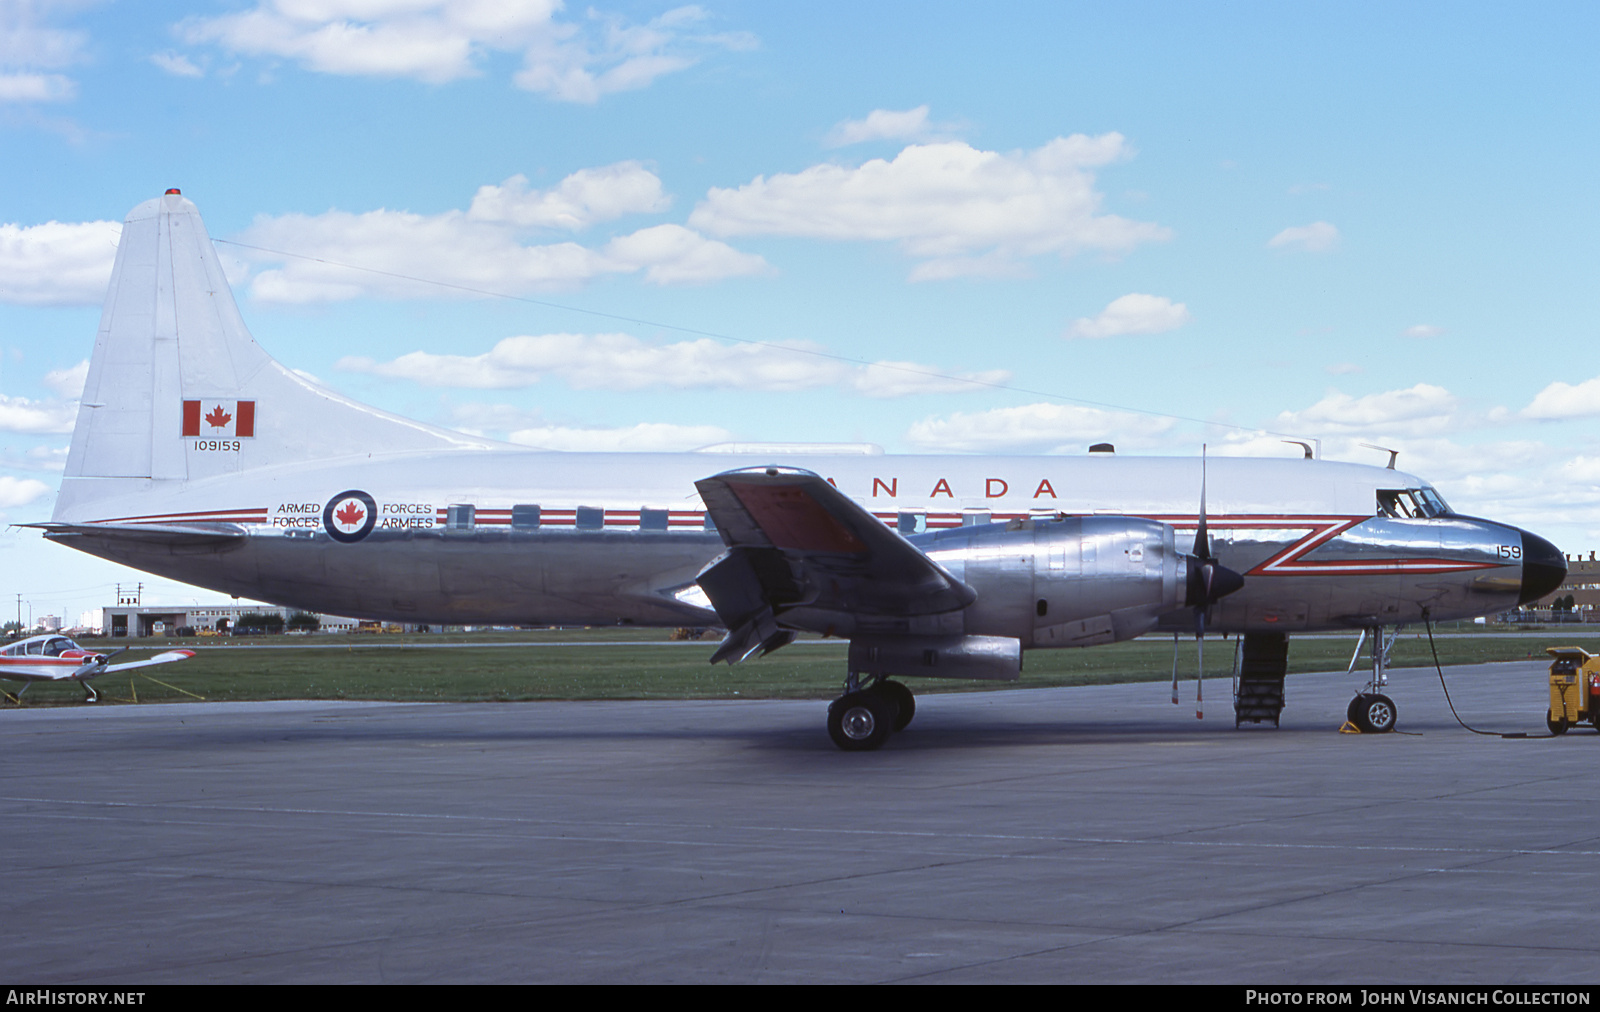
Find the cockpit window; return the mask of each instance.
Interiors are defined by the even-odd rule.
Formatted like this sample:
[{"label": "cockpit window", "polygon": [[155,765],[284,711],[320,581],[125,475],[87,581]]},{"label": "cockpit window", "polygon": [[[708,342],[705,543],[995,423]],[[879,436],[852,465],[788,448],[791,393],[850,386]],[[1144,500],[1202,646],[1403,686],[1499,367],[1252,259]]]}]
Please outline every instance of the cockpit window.
[{"label": "cockpit window", "polygon": [[1429,486],[1425,486],[1417,491],[1417,495],[1429,511],[1428,516],[1445,516],[1450,515],[1452,511],[1436,490]]},{"label": "cockpit window", "polygon": [[45,647],[45,654],[49,656],[60,656],[64,651],[76,649],[76,644],[69,639],[63,637],[59,637],[48,640]]},{"label": "cockpit window", "polygon": [[1416,489],[1377,490],[1377,515],[1395,518],[1415,519],[1448,516],[1452,510],[1432,487],[1425,486]]}]

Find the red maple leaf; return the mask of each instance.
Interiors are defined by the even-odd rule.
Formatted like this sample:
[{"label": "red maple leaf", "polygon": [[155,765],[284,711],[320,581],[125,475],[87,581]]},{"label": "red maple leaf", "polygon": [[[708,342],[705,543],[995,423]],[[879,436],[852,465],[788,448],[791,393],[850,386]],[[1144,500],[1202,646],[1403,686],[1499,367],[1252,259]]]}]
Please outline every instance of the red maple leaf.
[{"label": "red maple leaf", "polygon": [[222,428],[227,426],[232,419],[232,415],[226,412],[218,405],[209,413],[205,417],[206,421],[213,427]]},{"label": "red maple leaf", "polygon": [[342,525],[352,526],[361,521],[365,516],[364,511],[355,502],[350,502],[335,513],[335,517]]}]

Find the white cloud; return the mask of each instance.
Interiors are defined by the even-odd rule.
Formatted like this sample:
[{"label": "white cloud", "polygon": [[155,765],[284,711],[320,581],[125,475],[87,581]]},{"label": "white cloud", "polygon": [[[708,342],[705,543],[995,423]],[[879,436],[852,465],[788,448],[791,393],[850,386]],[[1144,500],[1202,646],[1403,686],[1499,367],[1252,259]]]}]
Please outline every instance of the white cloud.
[{"label": "white cloud", "polygon": [[473,403],[457,406],[452,413],[454,425],[474,435],[503,435],[509,442],[553,450],[590,451],[678,452],[732,439],[730,432],[717,426],[646,423],[614,428],[588,428],[552,424],[537,410],[531,411],[510,405]]},{"label": "white cloud", "polygon": [[1600,376],[1574,385],[1559,381],[1553,382],[1540,391],[1521,412],[1522,417],[1539,420],[1554,420],[1587,417],[1600,415]]},{"label": "white cloud", "polygon": [[578,170],[548,190],[529,190],[527,177],[519,174],[499,184],[480,187],[466,215],[473,221],[503,223],[517,226],[578,231],[598,222],[613,220],[629,213],[664,212],[670,204],[658,177],[634,160],[597,168]]},{"label": "white cloud", "polygon": [[10,476],[0,475],[0,509],[9,508],[26,505],[49,493],[52,488],[48,485],[34,479],[20,479]]},{"label": "white cloud", "polygon": [[714,426],[691,426],[661,423],[642,423],[629,427],[590,429],[555,426],[538,426],[512,431],[508,437],[509,442],[546,449],[583,452],[679,452],[729,440],[732,436],[727,430]]},{"label": "white cloud", "polygon": [[27,305],[95,305],[102,302],[107,291],[121,224],[107,221],[63,223],[53,221],[33,226],[0,223],[0,302]]},{"label": "white cloud", "polygon": [[852,369],[846,385],[860,393],[877,398],[890,398],[911,395],[965,393],[975,392],[985,386],[1003,385],[1010,381],[1012,375],[1003,369],[953,375],[936,373],[932,368],[912,362],[884,361]]},{"label": "white cloud", "polygon": [[69,77],[58,74],[20,73],[0,73],[0,102],[68,101],[76,96],[76,85]]},{"label": "white cloud", "polygon": [[1184,303],[1173,303],[1170,298],[1138,293],[1133,293],[1115,299],[1095,318],[1080,318],[1070,325],[1064,337],[1073,338],[1102,338],[1121,335],[1162,333],[1176,329],[1190,322],[1192,318]]},{"label": "white cloud", "polygon": [[564,101],[593,103],[605,94],[646,87],[658,77],[693,65],[708,50],[750,48],[754,40],[745,34],[708,34],[695,28],[706,17],[699,7],[679,7],[641,25],[594,12],[580,21],[559,21],[560,0],[527,0],[518,4],[489,0],[265,0],[248,12],[188,19],[179,26],[180,35],[191,44],[214,44],[239,55],[290,59],[313,71],[337,75],[415,78],[435,85],[477,75],[493,53],[520,53],[524,63],[514,77],[517,86]]},{"label": "white cloud", "polygon": [[69,452],[67,447],[34,446],[28,449],[20,458],[8,452],[0,462],[0,466],[40,471],[52,471],[59,472],[63,470]]},{"label": "white cloud", "polygon": [[1372,439],[1388,434],[1417,437],[1437,435],[1461,428],[1466,422],[1459,399],[1443,388],[1423,383],[1406,389],[1387,391],[1356,398],[1336,390],[1331,391],[1321,400],[1304,410],[1280,412],[1272,426],[1279,431],[1319,433],[1361,433]]},{"label": "white cloud", "polygon": [[1021,258],[1053,253],[1065,257],[1084,251],[1123,254],[1141,243],[1168,239],[1169,229],[1102,213],[1092,169],[1126,158],[1131,152],[1120,133],[1091,137],[1080,135],[1058,138],[1035,150],[1007,154],[977,150],[960,141],[908,146],[891,161],[876,158],[856,168],[822,163],[798,173],[759,177],[736,189],[713,188],[690,216],[689,224],[718,236],[781,235],[848,241],[896,241],[905,253],[922,261],[911,277],[917,280],[1017,272]]},{"label": "white cloud", "polygon": [[929,122],[929,106],[923,105],[912,109],[901,111],[879,109],[871,111],[864,119],[842,121],[832,128],[822,143],[828,147],[841,147],[874,140],[916,141],[928,139],[945,128]]},{"label": "white cloud", "polygon": [[0,102],[40,102],[68,100],[76,96],[76,83],[66,75],[46,71],[59,71],[80,61],[85,39],[84,33],[46,26],[45,22],[51,14],[59,13],[62,6],[19,0],[0,0]]},{"label": "white cloud", "polygon": [[84,359],[72,367],[47,372],[43,381],[62,398],[75,401],[81,397],[89,367],[88,359]]},{"label": "white cloud", "polygon": [[760,255],[743,253],[724,243],[709,239],[692,230],[676,224],[664,224],[639,230],[613,240],[605,247],[606,258],[628,270],[644,269],[646,281],[660,285],[710,282],[733,277],[774,274],[773,270]]},{"label": "white cloud", "polygon": [[77,414],[77,404],[32,400],[26,398],[0,395],[0,431],[36,434],[72,432]]},{"label": "white cloud", "polygon": [[[493,389],[523,388],[551,375],[578,389],[637,390],[658,387],[682,389],[796,390],[838,385],[868,396],[885,398],[917,394],[963,392],[981,387],[916,363],[883,362],[860,366],[813,353],[820,350],[808,345],[723,344],[706,338],[667,344],[650,344],[625,333],[593,335],[553,334],[505,338],[487,353],[475,356],[447,355],[416,351],[382,363],[366,358],[347,357],[336,363],[336,368],[439,387]],[[1010,377],[1004,371],[970,374],[978,383],[1003,383]]]},{"label": "white cloud", "polygon": [[[417,278],[482,292],[513,294],[573,287],[603,275],[644,272],[646,280],[658,284],[697,283],[771,272],[765,260],[676,225],[652,226],[615,239],[599,250],[571,241],[548,244],[523,243],[515,228],[487,219],[491,212],[450,211],[430,216],[384,209],[357,214],[333,210],[317,216],[295,214],[257,220],[239,239],[252,246],[288,250],[301,256],[287,259],[268,253],[245,251],[256,262],[279,264],[256,274],[250,285],[251,296],[264,301],[307,303],[371,296],[394,298],[438,297],[450,293],[440,286],[410,279]],[[503,201],[496,212],[519,213],[514,200]],[[591,202],[583,213],[601,214]],[[339,264],[367,268],[357,272]],[[618,213],[614,203],[603,213]]]},{"label": "white cloud", "polygon": [[204,70],[193,62],[185,55],[173,52],[154,53],[150,58],[152,63],[164,71],[174,76],[199,78],[204,76]]},{"label": "white cloud", "polygon": [[1323,252],[1333,249],[1338,243],[1340,236],[1338,229],[1333,225],[1324,221],[1320,221],[1304,226],[1286,228],[1272,238],[1267,244],[1271,248],[1296,249],[1307,252]]},{"label": "white cloud", "polygon": [[1148,448],[1173,427],[1173,420],[1150,415],[1050,403],[1038,403],[1021,406],[923,419],[910,427],[905,438],[920,448],[938,452],[1019,452],[1082,453],[1094,442],[1109,441],[1121,448]]},{"label": "white cloud", "polygon": [[1445,332],[1444,328],[1438,326],[1426,324],[1418,324],[1406,328],[1402,332],[1404,336],[1421,339],[1425,339],[1439,336]]}]

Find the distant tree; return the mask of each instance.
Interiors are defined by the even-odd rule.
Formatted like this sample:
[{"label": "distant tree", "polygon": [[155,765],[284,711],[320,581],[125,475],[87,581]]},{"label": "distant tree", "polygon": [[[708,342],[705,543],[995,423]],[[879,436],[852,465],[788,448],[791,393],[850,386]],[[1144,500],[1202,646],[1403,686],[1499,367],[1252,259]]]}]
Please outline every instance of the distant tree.
[{"label": "distant tree", "polygon": [[234,635],[267,634],[277,634],[282,633],[285,623],[283,617],[275,613],[268,614],[264,613],[248,612],[239,616],[234,631]]},{"label": "distant tree", "polygon": [[309,632],[314,632],[320,629],[320,619],[314,614],[303,612],[295,612],[287,621],[287,629],[291,631],[303,630]]}]

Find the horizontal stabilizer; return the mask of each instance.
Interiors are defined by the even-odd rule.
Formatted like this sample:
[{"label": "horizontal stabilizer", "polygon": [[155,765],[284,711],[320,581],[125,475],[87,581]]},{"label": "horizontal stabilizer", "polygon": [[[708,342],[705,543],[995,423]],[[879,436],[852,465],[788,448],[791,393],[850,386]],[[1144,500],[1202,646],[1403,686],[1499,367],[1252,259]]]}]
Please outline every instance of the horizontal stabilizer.
[{"label": "horizontal stabilizer", "polygon": [[157,524],[101,523],[74,523],[48,522],[22,525],[43,530],[47,538],[57,539],[65,537],[86,536],[179,545],[223,544],[244,538],[248,535],[243,527],[230,523],[200,523],[176,525]]}]

